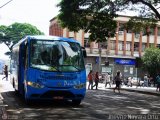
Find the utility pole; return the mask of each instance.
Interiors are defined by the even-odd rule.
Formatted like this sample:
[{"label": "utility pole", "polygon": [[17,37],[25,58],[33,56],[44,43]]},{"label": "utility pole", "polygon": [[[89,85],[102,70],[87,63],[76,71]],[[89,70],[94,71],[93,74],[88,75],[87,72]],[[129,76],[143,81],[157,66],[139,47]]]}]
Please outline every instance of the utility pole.
[{"label": "utility pole", "polygon": [[99,69],[99,74],[101,74],[101,51],[102,53],[101,43],[99,41],[98,45],[99,51],[99,66],[98,71]]}]

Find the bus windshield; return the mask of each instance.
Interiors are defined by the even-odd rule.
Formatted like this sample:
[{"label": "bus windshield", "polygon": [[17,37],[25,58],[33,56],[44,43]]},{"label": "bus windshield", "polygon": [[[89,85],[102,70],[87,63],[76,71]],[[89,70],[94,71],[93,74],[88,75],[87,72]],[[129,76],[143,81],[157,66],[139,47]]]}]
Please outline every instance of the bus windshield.
[{"label": "bus windshield", "polygon": [[42,70],[53,71],[78,71],[84,69],[85,69],[84,64],[84,62],[80,45],[78,43],[61,41],[39,40],[31,40],[30,45],[30,67]]}]

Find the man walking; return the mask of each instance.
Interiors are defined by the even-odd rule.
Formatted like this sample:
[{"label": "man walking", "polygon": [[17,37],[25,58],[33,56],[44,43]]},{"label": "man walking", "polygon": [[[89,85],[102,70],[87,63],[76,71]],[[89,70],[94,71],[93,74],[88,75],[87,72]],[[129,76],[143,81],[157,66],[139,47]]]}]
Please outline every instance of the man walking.
[{"label": "man walking", "polygon": [[4,67],[4,72],[5,76],[1,79],[3,80],[5,77],[7,81],[8,79],[8,66],[6,64]]}]

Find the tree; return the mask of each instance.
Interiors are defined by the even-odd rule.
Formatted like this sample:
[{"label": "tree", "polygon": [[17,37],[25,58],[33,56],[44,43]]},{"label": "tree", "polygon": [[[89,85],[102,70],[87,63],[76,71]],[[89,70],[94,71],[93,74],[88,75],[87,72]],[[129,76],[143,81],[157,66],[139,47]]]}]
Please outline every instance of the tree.
[{"label": "tree", "polygon": [[[58,20],[59,19],[62,26],[63,27],[67,28],[71,31],[77,31],[81,29],[85,30],[85,32],[89,32],[90,34],[89,39],[90,41],[103,42],[107,42],[105,41],[109,38],[107,37],[113,37],[115,34],[116,25],[116,21],[113,20],[113,18],[117,17],[117,13],[120,12],[124,11],[129,10],[135,11],[139,13],[140,18],[146,18],[150,20],[147,23],[149,23],[151,27],[153,24],[149,22],[156,20],[160,20],[160,15],[158,11],[158,6],[160,2],[160,0],[61,0],[61,1],[58,5],[60,8],[60,12],[58,16]],[[138,20],[138,25],[137,22],[136,17],[134,17],[126,27],[130,27],[134,32],[135,30],[138,32],[146,25],[147,25],[146,22],[141,22],[146,20],[144,19]],[[129,26],[131,22],[137,23],[133,25],[136,27],[130,26]],[[149,34],[149,32],[146,33]]]},{"label": "tree", "polygon": [[[91,33],[89,37],[89,40],[92,41],[101,42],[106,41],[108,37],[113,36],[114,36],[116,27],[116,21],[115,21],[112,19],[116,16],[114,7],[112,6],[115,6],[111,4],[114,3],[109,1],[95,0],[61,0],[61,1],[58,6],[60,6],[60,12],[58,16],[58,20],[59,19],[62,26],[63,27],[65,27],[72,31],[76,31],[76,32],[82,29],[86,32],[87,32]],[[105,4],[109,4],[108,5],[107,9],[105,8]]]},{"label": "tree", "polygon": [[10,50],[11,50],[13,45],[23,38],[24,36],[29,35],[36,35],[45,34],[43,33],[34,26],[30,24],[26,23],[13,23],[12,25],[8,26],[1,25],[0,28],[0,43],[4,43],[3,42],[7,45]]},{"label": "tree", "polygon": [[145,51],[144,55],[142,57],[143,66],[149,73],[149,74],[155,78],[157,74],[160,70],[160,56],[159,52],[160,54],[160,49],[155,47],[150,47],[152,48],[147,48]]}]

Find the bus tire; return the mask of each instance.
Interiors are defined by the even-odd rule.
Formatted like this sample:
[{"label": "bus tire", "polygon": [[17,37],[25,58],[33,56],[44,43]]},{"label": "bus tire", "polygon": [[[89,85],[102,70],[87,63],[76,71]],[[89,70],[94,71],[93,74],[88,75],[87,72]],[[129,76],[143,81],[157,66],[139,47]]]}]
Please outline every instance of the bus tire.
[{"label": "bus tire", "polygon": [[72,105],[77,106],[79,106],[81,102],[81,100],[72,100]]}]

